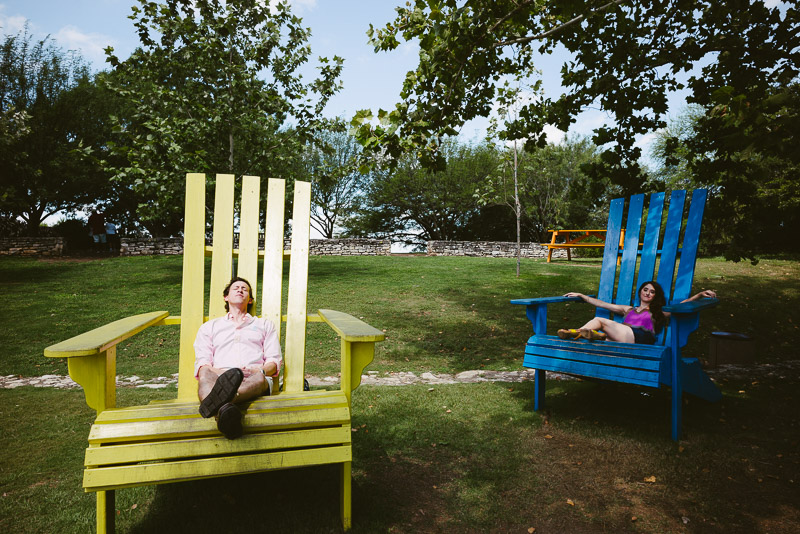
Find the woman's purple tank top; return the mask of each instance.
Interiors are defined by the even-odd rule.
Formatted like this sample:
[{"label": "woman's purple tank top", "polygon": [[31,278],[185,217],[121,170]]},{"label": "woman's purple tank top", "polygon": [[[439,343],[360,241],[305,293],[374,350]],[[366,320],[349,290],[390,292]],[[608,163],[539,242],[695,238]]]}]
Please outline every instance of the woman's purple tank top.
[{"label": "woman's purple tank top", "polygon": [[655,328],[650,310],[644,310],[640,313],[637,313],[635,308],[633,308],[624,316],[623,323],[633,327],[637,327],[655,333]]}]

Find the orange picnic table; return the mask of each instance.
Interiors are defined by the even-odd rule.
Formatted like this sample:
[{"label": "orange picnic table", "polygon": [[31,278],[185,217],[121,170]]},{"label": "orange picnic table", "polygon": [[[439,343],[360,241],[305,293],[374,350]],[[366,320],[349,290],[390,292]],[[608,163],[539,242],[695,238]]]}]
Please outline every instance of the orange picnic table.
[{"label": "orange picnic table", "polygon": [[[583,247],[594,248],[604,248],[607,229],[590,229],[586,230],[564,229],[552,229],[547,231],[552,234],[551,242],[540,244],[548,247],[547,262],[551,262],[552,253],[554,249],[566,249],[568,261],[571,261],[571,248],[579,248]],[[621,230],[620,249],[624,240],[624,230]],[[595,237],[600,241],[584,241],[590,237]],[[557,239],[564,240],[557,243]]]}]

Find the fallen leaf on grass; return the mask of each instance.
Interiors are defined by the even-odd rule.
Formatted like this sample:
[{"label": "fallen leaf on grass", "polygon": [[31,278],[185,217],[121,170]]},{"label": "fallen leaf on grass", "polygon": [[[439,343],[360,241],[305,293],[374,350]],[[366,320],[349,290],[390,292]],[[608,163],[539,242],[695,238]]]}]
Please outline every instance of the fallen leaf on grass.
[{"label": "fallen leaf on grass", "polygon": [[536,528],[535,527],[531,527],[526,531],[530,534],[533,534],[536,530]]},{"label": "fallen leaf on grass", "polygon": [[656,481],[656,477],[654,476],[644,477],[644,481],[650,483],[655,483]]},{"label": "fallen leaf on grass", "polygon": [[131,506],[131,510],[136,509],[138,506],[139,505],[135,503]]},{"label": "fallen leaf on grass", "polygon": [[548,434],[544,436],[546,440],[547,439],[552,439],[553,437],[552,435]]},{"label": "fallen leaf on grass", "polygon": [[567,499],[566,503],[571,506],[574,506],[574,502],[570,499]]}]

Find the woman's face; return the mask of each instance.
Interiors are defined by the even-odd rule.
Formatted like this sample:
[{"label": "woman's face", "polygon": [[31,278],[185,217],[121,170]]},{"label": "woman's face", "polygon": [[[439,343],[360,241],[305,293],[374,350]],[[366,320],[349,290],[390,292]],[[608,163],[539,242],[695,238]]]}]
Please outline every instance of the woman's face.
[{"label": "woman's face", "polygon": [[656,292],[655,287],[651,284],[647,284],[640,290],[640,301],[644,304],[648,304],[652,302],[655,296]]}]

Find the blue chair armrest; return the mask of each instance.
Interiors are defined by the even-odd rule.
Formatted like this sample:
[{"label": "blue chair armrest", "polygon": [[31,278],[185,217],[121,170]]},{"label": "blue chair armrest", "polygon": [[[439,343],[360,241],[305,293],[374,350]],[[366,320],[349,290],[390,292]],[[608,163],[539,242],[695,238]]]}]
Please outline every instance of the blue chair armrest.
[{"label": "blue chair armrest", "polygon": [[522,299],[514,299],[510,301],[511,304],[531,306],[532,305],[546,305],[552,303],[569,302],[574,301],[579,302],[582,300],[578,297],[572,297],[559,296],[555,297],[534,298]]},{"label": "blue chair armrest", "polygon": [[713,308],[719,304],[719,299],[715,298],[705,298],[700,300],[678,303],[663,307],[663,311],[676,315],[683,315],[696,313],[703,310]]}]

